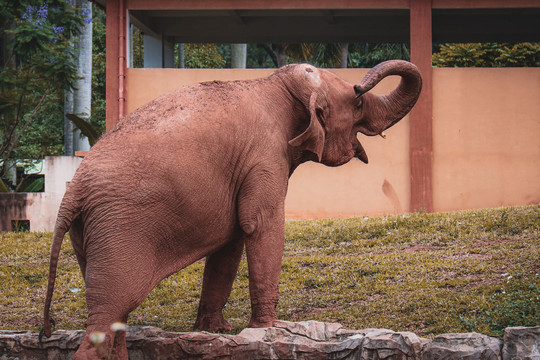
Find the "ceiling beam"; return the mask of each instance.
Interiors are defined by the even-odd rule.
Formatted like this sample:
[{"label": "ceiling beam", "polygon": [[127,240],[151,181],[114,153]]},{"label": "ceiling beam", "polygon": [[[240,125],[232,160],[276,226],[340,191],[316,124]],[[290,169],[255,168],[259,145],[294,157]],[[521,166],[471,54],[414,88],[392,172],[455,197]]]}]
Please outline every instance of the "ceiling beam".
[{"label": "ceiling beam", "polygon": [[161,37],[160,32],[156,27],[153,23],[152,19],[142,13],[136,14],[130,11],[129,14],[129,22],[134,25],[139,29],[145,34],[155,37]]},{"label": "ceiling beam", "polygon": [[324,10],[323,13],[326,20],[328,24],[335,24],[336,22],[335,18],[332,11],[330,10]]},{"label": "ceiling beam", "polygon": [[237,10],[229,10],[228,12],[230,15],[235,21],[238,25],[245,25],[245,21],[244,20]]}]

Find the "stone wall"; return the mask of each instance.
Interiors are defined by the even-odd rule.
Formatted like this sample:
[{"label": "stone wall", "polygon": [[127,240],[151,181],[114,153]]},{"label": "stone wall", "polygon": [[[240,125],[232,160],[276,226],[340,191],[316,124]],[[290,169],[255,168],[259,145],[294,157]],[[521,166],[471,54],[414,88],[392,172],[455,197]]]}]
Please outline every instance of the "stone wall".
[{"label": "stone wall", "polygon": [[[540,326],[527,328],[523,327],[507,328],[503,340],[476,333],[445,334],[437,336],[433,340],[422,338],[411,332],[395,332],[384,329],[346,330],[339,324],[310,321],[297,323],[280,321],[271,328],[256,329],[252,328],[245,329],[239,335],[213,334],[205,332],[171,333],[152,327],[128,327],[127,338],[129,356],[131,360],[154,359],[346,359],[374,360],[379,359],[412,360],[458,359],[481,360],[540,359]],[[0,359],[71,359],[84,336],[84,331],[80,330],[69,331],[59,330],[40,344],[38,334],[33,332],[13,331],[0,331]]]}]

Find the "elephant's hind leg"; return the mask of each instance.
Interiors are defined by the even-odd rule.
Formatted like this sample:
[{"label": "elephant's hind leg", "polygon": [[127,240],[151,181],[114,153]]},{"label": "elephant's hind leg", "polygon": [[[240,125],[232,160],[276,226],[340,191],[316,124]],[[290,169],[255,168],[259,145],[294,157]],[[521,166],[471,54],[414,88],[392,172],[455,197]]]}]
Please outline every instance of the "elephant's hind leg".
[{"label": "elephant's hind leg", "polygon": [[86,255],[84,251],[83,224],[79,216],[72,223],[69,232],[72,246],[76,255],[82,274],[84,280],[86,273]]},{"label": "elephant's hind leg", "polygon": [[138,254],[127,250],[114,253],[108,249],[101,248],[99,252],[99,258],[93,258],[89,254],[86,270],[86,297],[89,315],[87,325],[87,330],[84,340],[76,354],[75,359],[100,358],[128,359],[125,332],[117,332],[110,326],[117,322],[126,323],[130,312],[138,307],[155,285],[153,278],[154,265],[148,258],[149,251],[142,251]]},{"label": "elephant's hind leg", "polygon": [[[116,330],[111,326],[112,324],[102,324],[98,325],[88,325],[85,337],[73,359],[118,359],[127,360],[128,356],[125,331],[121,330]],[[127,316],[120,322],[125,323],[127,322]]]},{"label": "elephant's hind leg", "polygon": [[213,254],[207,257],[203,277],[203,285],[197,318],[194,327],[196,329],[214,332],[224,332],[232,330],[231,324],[224,319],[222,311],[230,295],[233,283],[236,276],[244,245],[239,234],[235,239]]}]

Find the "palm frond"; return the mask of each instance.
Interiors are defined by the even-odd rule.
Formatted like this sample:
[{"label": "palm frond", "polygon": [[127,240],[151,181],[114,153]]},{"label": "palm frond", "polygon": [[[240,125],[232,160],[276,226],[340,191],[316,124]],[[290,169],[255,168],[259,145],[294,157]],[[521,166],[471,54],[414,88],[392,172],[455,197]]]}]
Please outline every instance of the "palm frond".
[{"label": "palm frond", "polygon": [[65,114],[66,118],[73,122],[76,127],[80,130],[83,135],[87,137],[89,142],[90,146],[92,146],[96,143],[100,136],[100,132],[89,122],[74,114]]}]

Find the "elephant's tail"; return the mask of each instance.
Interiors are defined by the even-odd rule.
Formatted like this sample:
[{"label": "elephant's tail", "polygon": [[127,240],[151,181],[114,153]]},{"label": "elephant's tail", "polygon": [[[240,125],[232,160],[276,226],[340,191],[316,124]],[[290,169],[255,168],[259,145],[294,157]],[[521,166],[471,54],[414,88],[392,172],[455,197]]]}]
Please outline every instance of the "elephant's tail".
[{"label": "elephant's tail", "polygon": [[54,288],[58,262],[62,243],[64,236],[70,228],[73,221],[80,213],[80,208],[75,198],[75,193],[72,182],[61,203],[56,222],[52,240],[50,262],[47,292],[45,300],[44,311],[44,326],[40,335],[40,339],[43,334],[47,337],[51,337],[51,321],[54,325],[54,321],[50,317],[50,309]]}]

